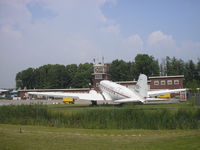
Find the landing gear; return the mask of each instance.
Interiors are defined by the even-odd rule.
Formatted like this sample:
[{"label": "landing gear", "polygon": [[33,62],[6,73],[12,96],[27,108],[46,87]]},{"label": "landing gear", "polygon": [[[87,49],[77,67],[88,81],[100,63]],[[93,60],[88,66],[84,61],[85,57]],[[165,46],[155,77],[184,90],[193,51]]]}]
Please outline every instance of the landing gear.
[{"label": "landing gear", "polygon": [[97,101],[90,101],[92,102],[92,106],[96,106],[97,105]]}]

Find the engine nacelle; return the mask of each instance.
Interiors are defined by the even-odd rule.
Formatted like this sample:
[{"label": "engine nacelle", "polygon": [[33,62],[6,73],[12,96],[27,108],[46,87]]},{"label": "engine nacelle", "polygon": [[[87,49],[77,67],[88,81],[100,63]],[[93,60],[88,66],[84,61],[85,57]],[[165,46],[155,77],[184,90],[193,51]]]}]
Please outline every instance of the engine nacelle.
[{"label": "engine nacelle", "polygon": [[98,93],[94,90],[90,90],[89,93],[90,94],[96,94]]}]

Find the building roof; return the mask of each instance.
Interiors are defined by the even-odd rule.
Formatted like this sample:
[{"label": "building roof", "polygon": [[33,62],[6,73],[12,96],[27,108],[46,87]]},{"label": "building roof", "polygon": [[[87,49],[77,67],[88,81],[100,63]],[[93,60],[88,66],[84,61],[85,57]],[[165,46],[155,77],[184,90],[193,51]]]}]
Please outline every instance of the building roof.
[{"label": "building roof", "polygon": [[[137,81],[117,81],[116,83],[120,84],[124,83],[128,83],[126,84],[131,83],[137,83]],[[147,82],[150,83],[152,81],[148,80]]]},{"label": "building roof", "polygon": [[70,91],[68,90],[72,91],[83,90],[90,90],[90,88],[76,88],[70,89],[71,88],[67,89],[29,89],[17,90],[20,91],[24,92],[28,92],[32,91],[30,92],[35,91],[39,91],[37,92],[42,91]]},{"label": "building roof", "polygon": [[172,76],[157,76],[149,77],[149,79],[153,79],[166,78],[184,78],[184,75],[176,75]]}]

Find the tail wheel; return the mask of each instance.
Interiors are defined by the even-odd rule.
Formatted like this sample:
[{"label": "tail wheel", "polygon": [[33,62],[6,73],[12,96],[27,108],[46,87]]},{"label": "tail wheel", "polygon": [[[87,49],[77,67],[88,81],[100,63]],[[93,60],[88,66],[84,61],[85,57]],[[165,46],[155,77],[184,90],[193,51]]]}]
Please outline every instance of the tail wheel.
[{"label": "tail wheel", "polygon": [[97,105],[97,101],[91,101],[92,103],[92,105]]}]

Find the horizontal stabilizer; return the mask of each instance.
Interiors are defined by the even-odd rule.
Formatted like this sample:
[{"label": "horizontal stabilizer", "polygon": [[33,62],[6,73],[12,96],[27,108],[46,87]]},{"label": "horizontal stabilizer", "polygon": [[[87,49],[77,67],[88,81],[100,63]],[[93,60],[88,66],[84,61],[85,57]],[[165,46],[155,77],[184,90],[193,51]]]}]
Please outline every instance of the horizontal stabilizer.
[{"label": "horizontal stabilizer", "polygon": [[146,101],[168,101],[170,99],[162,98],[147,98]]},{"label": "horizontal stabilizer", "polygon": [[174,89],[172,90],[160,90],[152,91],[148,91],[148,96],[159,96],[170,93],[175,93],[184,92],[187,90],[185,89]]},{"label": "horizontal stabilizer", "polygon": [[113,101],[116,103],[122,103],[135,102],[144,102],[138,99],[128,98],[126,99],[122,99]]}]

